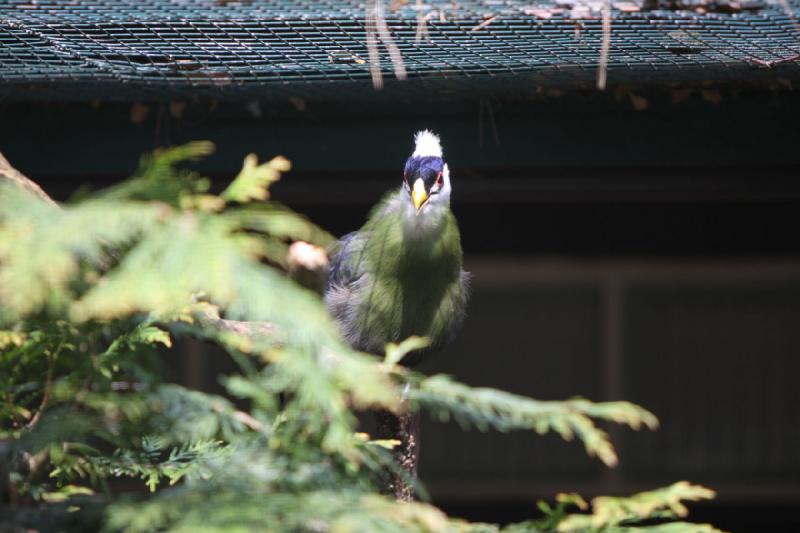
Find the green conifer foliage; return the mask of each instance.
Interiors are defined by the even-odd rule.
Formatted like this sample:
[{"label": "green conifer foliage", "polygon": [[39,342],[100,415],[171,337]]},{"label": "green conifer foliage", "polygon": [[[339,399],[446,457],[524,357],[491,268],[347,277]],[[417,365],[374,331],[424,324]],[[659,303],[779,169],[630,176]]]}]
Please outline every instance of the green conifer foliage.
[{"label": "green conifer foliage", "polygon": [[[2,497],[1,526],[49,530],[162,531],[307,531],[314,532],[499,531],[501,527],[454,520],[426,501],[401,503],[379,493],[386,473],[399,471],[392,458],[393,441],[376,441],[358,431],[355,411],[417,409],[482,430],[554,432],[567,440],[578,438],[588,453],[612,467],[618,460],[608,435],[595,424],[597,420],[656,429],[655,415],[627,402],[594,403],[587,400],[540,401],[491,389],[469,387],[441,374],[429,377],[402,367],[403,355],[426,342],[419,338],[388,346],[384,360],[348,348],[317,294],[293,282],[284,272],[288,246],[297,239],[325,247],[331,235],[269,197],[269,188],[291,165],[282,157],[263,163],[248,155],[240,173],[220,195],[209,193],[209,180],[179,166],[212,152],[212,144],[200,142],[158,151],[142,159],[141,167],[130,180],[61,207],[17,184],[0,182],[0,490]],[[589,509],[578,495],[561,496],[555,508],[541,503],[537,520],[508,527],[507,531],[710,531],[714,528],[670,521],[686,513],[681,501],[713,497],[709,490],[681,482],[668,488],[627,498],[595,498],[590,513],[567,513],[568,505]],[[180,335],[205,339],[223,346],[239,370],[220,378],[228,394],[219,397],[165,381],[158,361]],[[645,527],[636,524],[655,517],[666,522]],[[408,385],[408,403],[399,401]]]}]

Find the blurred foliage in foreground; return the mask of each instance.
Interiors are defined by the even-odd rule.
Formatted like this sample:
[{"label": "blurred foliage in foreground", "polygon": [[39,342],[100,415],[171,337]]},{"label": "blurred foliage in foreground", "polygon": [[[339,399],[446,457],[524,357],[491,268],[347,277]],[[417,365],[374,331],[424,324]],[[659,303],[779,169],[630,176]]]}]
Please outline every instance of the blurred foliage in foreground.
[{"label": "blurred foliage in foreground", "polygon": [[[427,502],[400,503],[379,493],[387,472],[398,472],[390,451],[394,442],[374,441],[358,430],[354,410],[402,410],[401,391],[409,385],[409,407],[482,430],[554,432],[568,440],[578,437],[588,453],[612,467],[618,460],[607,434],[595,425],[595,420],[655,428],[658,422],[650,412],[627,402],[595,403],[581,399],[547,403],[491,389],[469,387],[442,375],[427,377],[401,367],[403,355],[424,341],[419,338],[388,347],[385,360],[351,350],[342,340],[317,294],[294,283],[284,273],[289,243],[300,240],[324,246],[332,240],[326,232],[269,198],[269,187],[290,165],[280,157],[260,165],[251,154],[236,179],[219,195],[210,194],[208,180],[178,165],[211,153],[212,145],[200,142],[157,152],[144,159],[135,177],[74,204],[58,206],[13,183],[0,181],[0,482],[3,507],[0,526],[41,530],[172,531],[499,531],[501,527],[453,520]],[[555,508],[541,502],[538,520],[506,527],[508,531],[714,531],[711,527],[671,521],[686,514],[680,501],[713,497],[709,490],[681,482],[669,488],[625,498],[596,498],[589,513],[568,514],[567,506],[589,509],[578,495],[560,496]],[[179,334],[219,343],[236,363],[239,372],[221,377],[227,396],[212,395],[164,382],[158,361]],[[221,328],[220,317],[262,325],[261,329]],[[149,491],[134,491],[116,478],[139,480]]]}]

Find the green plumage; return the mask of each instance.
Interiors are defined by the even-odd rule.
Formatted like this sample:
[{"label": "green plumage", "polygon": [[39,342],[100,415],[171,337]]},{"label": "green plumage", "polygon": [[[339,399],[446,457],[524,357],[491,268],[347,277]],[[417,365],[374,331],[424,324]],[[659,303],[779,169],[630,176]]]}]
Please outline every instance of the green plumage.
[{"label": "green plumage", "polygon": [[468,294],[467,275],[462,269],[462,251],[457,221],[447,205],[436,206],[435,210],[417,215],[409,209],[407,193],[402,189],[386,196],[372,212],[366,224],[358,231],[343,238],[333,256],[325,302],[341,326],[343,334],[354,348],[373,353],[382,353],[386,343],[399,341],[412,335],[425,336],[431,340],[431,350],[447,344],[457,332],[463,320]]}]

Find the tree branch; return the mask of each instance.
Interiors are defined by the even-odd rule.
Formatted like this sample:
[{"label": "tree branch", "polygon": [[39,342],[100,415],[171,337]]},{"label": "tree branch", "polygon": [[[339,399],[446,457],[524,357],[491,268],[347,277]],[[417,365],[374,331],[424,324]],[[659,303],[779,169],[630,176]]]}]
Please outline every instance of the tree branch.
[{"label": "tree branch", "polygon": [[418,412],[408,410],[399,414],[395,414],[388,411],[378,411],[375,415],[377,429],[375,438],[385,440],[396,440],[400,442],[393,450],[395,460],[406,476],[393,472],[388,473],[387,483],[384,487],[384,492],[393,496],[399,501],[414,501],[415,493],[413,485],[408,482],[408,478],[416,479],[418,470],[420,427],[420,417]]},{"label": "tree branch", "polygon": [[7,180],[22,188],[23,188],[33,193],[53,206],[58,208],[58,204],[48,195],[34,182],[27,177],[12,166],[2,153],[0,153],[0,179]]}]

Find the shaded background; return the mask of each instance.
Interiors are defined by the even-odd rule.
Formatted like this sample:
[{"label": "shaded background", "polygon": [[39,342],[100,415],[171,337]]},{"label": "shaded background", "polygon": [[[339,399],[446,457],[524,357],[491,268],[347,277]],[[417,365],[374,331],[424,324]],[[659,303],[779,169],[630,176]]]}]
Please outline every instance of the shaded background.
[{"label": "shaded background", "polygon": [[[609,428],[620,453],[620,467],[610,470],[585,455],[579,444],[528,434],[463,433],[456,425],[426,423],[423,428],[421,474],[437,503],[452,514],[499,523],[532,516],[536,499],[576,490],[586,496],[630,493],[685,479],[717,489],[717,501],[692,507],[691,518],[732,531],[788,531],[800,529],[800,415],[796,380],[800,347],[800,135],[796,124],[800,102],[788,87],[728,86],[697,86],[677,105],[671,88],[636,88],[648,107],[636,111],[628,90],[552,92],[524,99],[475,98],[456,101],[277,102],[221,103],[202,101],[139,104],[77,103],[0,103],[0,152],[57,199],[65,199],[81,186],[102,187],[134,172],[140,154],[158,146],[200,139],[215,140],[219,151],[199,166],[220,186],[237,172],[245,153],[288,156],[296,167],[273,189],[274,196],[338,235],[358,228],[383,191],[398,185],[415,130],[428,127],[440,133],[454,180],[453,207],[461,226],[467,266],[474,274],[474,292],[465,329],[456,343],[421,370],[448,373],[469,384],[492,386],[543,399],[562,399],[578,394],[594,400],[632,400],[657,413],[663,425],[656,433]],[[215,389],[217,374],[230,368],[225,358],[208,345],[188,341],[173,369],[178,380],[200,388]]]}]

